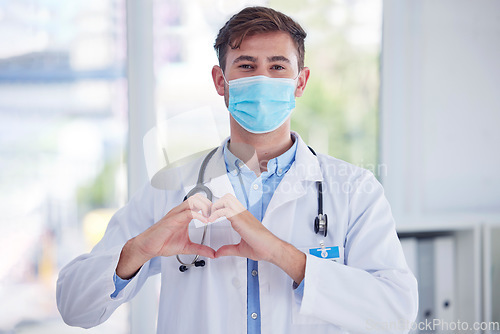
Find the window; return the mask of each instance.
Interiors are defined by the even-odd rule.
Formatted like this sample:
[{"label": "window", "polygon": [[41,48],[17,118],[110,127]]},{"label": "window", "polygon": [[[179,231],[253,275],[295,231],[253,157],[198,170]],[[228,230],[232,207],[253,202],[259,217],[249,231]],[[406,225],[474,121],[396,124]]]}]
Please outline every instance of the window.
[{"label": "window", "polygon": [[[81,1],[20,0],[16,1],[0,1],[0,113],[0,212],[0,250],[2,258],[0,262],[0,332],[39,333],[43,331],[66,333],[68,329],[60,317],[55,304],[55,283],[59,269],[75,257],[89,250],[101,237],[111,214],[124,203],[126,196],[126,175],[124,163],[124,152],[127,132],[125,4],[123,0]],[[127,311],[126,306],[114,315],[107,324],[95,329],[95,333],[124,333],[128,332]]]}]

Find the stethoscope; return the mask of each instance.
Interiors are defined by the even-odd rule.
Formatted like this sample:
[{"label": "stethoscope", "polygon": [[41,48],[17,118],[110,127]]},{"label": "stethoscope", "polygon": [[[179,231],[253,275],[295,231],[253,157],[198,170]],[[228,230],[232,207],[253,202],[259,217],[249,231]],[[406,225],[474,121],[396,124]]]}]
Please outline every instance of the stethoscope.
[{"label": "stethoscope", "polygon": [[[213,195],[210,189],[203,184],[206,168],[210,160],[217,150],[219,148],[216,148],[209,152],[204,159],[199,170],[197,182],[194,188],[190,190],[184,198],[184,201],[190,197],[198,193],[203,193],[207,196],[208,200],[212,201]],[[328,226],[327,215],[323,213],[323,190],[322,181],[316,181],[316,185],[318,193],[318,214],[314,221],[314,232],[325,237],[327,236],[327,228]],[[190,267],[201,267],[205,266],[205,260],[199,260],[199,255],[196,255],[190,263],[183,262],[177,254],[177,259],[181,265],[178,269],[182,272],[186,272]],[[205,224],[200,244],[204,245],[208,225]],[[316,153],[312,148],[308,146],[311,152],[317,157]]]}]

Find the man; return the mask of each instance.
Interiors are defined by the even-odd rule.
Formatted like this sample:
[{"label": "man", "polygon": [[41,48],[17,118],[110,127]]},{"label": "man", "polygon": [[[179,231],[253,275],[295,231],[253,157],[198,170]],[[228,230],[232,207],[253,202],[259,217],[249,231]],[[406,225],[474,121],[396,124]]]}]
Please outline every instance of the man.
[{"label": "man", "polygon": [[[183,185],[174,190],[157,190],[148,185],[112,218],[104,237],[91,253],[78,257],[61,271],[57,288],[58,307],[65,321],[72,326],[93,327],[105,321],[116,308],[134,296],[148,277],[161,272],[162,280],[157,333],[305,333],[376,332],[404,332],[417,313],[417,283],[406,264],[395,230],[395,225],[381,186],[369,172],[328,156],[316,155],[290,128],[290,115],[297,97],[304,92],[310,73],[304,65],[304,30],[288,16],[268,8],[250,7],[233,16],[219,32],[215,45],[220,64],[212,68],[212,77],[218,94],[223,96],[230,112],[230,136],[208,161],[203,183],[213,192],[212,201],[199,193],[179,204],[193,186],[202,161],[196,161],[176,171]],[[176,257],[182,254],[198,254],[206,259],[206,266],[181,272]],[[201,230],[191,226],[193,218],[209,225],[204,245],[199,245]],[[325,237],[323,227],[314,225],[320,204],[329,221]]]}]

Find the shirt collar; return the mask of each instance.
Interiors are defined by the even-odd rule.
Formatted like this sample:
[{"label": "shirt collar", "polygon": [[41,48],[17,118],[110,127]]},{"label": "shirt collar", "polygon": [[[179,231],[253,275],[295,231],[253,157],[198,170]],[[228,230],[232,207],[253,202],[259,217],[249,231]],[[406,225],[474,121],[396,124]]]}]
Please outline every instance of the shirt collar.
[{"label": "shirt collar", "polygon": [[245,166],[246,167],[244,163],[231,152],[228,148],[228,146],[229,140],[227,140],[223,146],[223,150],[224,158],[226,166],[226,170],[233,175],[237,176],[241,168]]},{"label": "shirt collar", "polygon": [[[268,161],[267,168],[269,174],[276,173],[277,176],[281,176],[287,172],[290,168],[295,159],[295,155],[297,150],[298,143],[298,139],[296,135],[292,133],[292,137],[294,141],[293,146],[281,155]],[[249,170],[247,166],[228,149],[229,139],[224,143],[223,150],[224,158],[226,166],[227,171],[233,175],[238,175],[240,169]]]}]

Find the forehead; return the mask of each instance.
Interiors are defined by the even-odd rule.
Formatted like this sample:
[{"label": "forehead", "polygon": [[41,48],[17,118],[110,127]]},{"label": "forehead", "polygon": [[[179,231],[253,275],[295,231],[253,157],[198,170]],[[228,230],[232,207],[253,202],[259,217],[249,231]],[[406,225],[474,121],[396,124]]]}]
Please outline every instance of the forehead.
[{"label": "forehead", "polygon": [[278,31],[278,32],[261,33],[245,37],[239,48],[236,49],[228,48],[226,62],[229,65],[238,57],[242,55],[246,55],[254,57],[260,60],[264,60],[274,56],[283,56],[289,59],[291,63],[296,63],[298,58],[298,52],[294,41],[288,33]]}]

